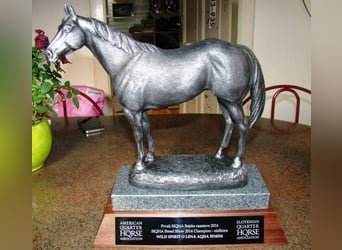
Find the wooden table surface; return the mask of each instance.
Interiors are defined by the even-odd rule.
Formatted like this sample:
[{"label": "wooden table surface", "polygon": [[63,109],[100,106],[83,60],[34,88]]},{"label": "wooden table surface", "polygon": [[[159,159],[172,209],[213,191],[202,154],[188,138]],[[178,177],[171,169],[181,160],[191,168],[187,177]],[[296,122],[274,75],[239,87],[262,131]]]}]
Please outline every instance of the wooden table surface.
[{"label": "wooden table surface", "polygon": [[[91,249],[109,197],[115,182],[118,171],[121,166],[134,163],[136,156],[136,148],[132,131],[124,116],[105,116],[100,118],[106,128],[105,133],[89,137],[85,137],[78,127],[76,118],[70,118],[67,126],[62,118],[55,118],[52,122],[52,128],[54,141],[51,155],[41,170],[32,173],[32,239],[33,249]],[[311,161],[311,127],[303,125],[292,126],[291,123],[276,121],[272,124],[269,119],[260,119],[254,128],[248,130],[246,138],[246,147],[245,162],[256,164],[271,194],[271,203],[277,214],[288,242],[287,246],[280,246],[260,247],[260,249],[311,249],[311,189]],[[150,115],[151,126],[156,146],[156,155],[185,154],[213,154],[220,142],[224,128],[224,121],[222,115],[211,115],[203,114],[185,115]],[[230,148],[225,152],[229,155],[235,155],[237,137],[234,129]]]}]

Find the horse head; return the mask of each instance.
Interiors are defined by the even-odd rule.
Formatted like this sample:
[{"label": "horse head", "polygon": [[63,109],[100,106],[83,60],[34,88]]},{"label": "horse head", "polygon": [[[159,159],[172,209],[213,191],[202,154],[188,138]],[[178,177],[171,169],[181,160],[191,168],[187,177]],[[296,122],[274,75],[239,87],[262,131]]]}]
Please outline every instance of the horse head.
[{"label": "horse head", "polygon": [[63,20],[61,25],[59,26],[58,31],[52,41],[47,48],[46,53],[49,61],[54,62],[59,58],[79,49],[85,44],[85,37],[84,33],[80,27],[78,23],[78,17],[75,12],[72,6],[66,4],[64,8],[66,15]]}]

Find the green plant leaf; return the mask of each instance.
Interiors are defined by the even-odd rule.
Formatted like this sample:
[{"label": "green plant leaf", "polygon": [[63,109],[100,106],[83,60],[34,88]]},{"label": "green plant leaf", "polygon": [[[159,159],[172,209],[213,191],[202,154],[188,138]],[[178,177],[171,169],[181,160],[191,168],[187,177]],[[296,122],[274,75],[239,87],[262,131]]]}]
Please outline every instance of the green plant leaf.
[{"label": "green plant leaf", "polygon": [[80,91],[76,89],[73,89],[71,90],[74,95],[78,95],[80,92]]},{"label": "green plant leaf", "polygon": [[53,71],[55,72],[52,72],[55,78],[56,77],[57,78],[61,78],[62,77],[61,74],[57,73],[59,72]]},{"label": "green plant leaf", "polygon": [[74,105],[78,110],[79,106],[79,102],[77,98],[78,97],[73,97],[72,100]]},{"label": "green plant leaf", "polygon": [[37,56],[38,59],[41,60],[45,60],[46,58],[46,56],[44,52],[39,52]]},{"label": "green plant leaf", "polygon": [[40,104],[45,96],[46,95],[41,96],[37,95],[33,96],[32,97],[32,102],[39,104]]},{"label": "green plant leaf", "polygon": [[37,75],[39,71],[38,67],[34,66],[32,66],[32,73],[33,75]]},{"label": "green plant leaf", "polygon": [[64,86],[66,87],[70,87],[70,81],[65,81]]},{"label": "green plant leaf", "polygon": [[51,85],[47,82],[43,82],[41,86],[41,88],[40,92],[44,94],[48,93],[51,89]]},{"label": "green plant leaf", "polygon": [[71,91],[68,91],[66,95],[67,98],[71,98],[73,95]]},{"label": "green plant leaf", "polygon": [[46,107],[39,105],[37,106],[36,107],[37,112],[41,113],[45,113],[47,111]]},{"label": "green plant leaf", "polygon": [[48,64],[44,64],[42,65],[47,72],[48,72],[52,71],[50,70],[50,66]]},{"label": "green plant leaf", "polygon": [[60,89],[61,85],[60,86],[60,81],[56,79],[52,79],[51,82],[52,80],[53,85],[59,89]]},{"label": "green plant leaf", "polygon": [[51,75],[47,73],[43,73],[42,76],[44,80],[48,79],[52,79],[52,76]]},{"label": "green plant leaf", "polygon": [[55,96],[55,93],[54,89],[50,88],[52,89],[48,92],[49,97],[50,96],[53,100]]}]

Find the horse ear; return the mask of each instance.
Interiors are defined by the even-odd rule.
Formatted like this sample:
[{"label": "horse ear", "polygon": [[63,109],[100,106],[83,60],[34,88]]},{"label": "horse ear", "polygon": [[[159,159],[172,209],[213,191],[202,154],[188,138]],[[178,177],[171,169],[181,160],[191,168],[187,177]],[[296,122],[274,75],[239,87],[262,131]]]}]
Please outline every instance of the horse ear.
[{"label": "horse ear", "polygon": [[65,4],[64,9],[66,14],[71,16],[76,17],[76,15],[75,11],[71,5]]}]

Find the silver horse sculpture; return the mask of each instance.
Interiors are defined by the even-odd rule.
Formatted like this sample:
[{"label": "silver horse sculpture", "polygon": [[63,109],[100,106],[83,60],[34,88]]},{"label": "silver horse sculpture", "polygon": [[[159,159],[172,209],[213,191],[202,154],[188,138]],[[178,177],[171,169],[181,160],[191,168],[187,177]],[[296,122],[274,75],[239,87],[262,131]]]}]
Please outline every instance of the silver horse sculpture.
[{"label": "silver horse sculpture", "polygon": [[[132,126],[137,147],[138,157],[134,167],[134,171],[140,171],[144,169],[147,163],[154,161],[154,145],[147,113],[147,109],[157,109],[181,103],[190,100],[203,91],[208,89],[216,96],[226,123],[223,137],[214,157],[220,159],[224,157],[222,150],[228,147],[234,122],[238,130],[238,148],[232,164],[233,169],[239,168],[243,165],[242,160],[245,148],[245,136],[247,125],[242,106],[242,100],[250,90],[251,98],[252,96],[249,127],[252,127],[262,114],[265,102],[265,89],[262,71],[257,59],[251,50],[244,46],[230,43],[216,39],[208,39],[183,48],[168,50],[162,49],[150,44],[136,41],[104,23],[94,19],[77,16],[72,6],[65,5],[65,16],[56,35],[48,47],[46,52],[49,61],[54,62],[60,57],[86,46],[99,61],[110,76],[116,96],[122,105],[126,117]],[[148,152],[144,156],[143,137],[145,132],[148,144]]]}]

